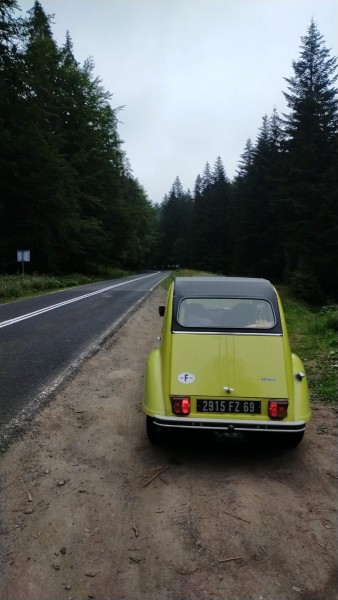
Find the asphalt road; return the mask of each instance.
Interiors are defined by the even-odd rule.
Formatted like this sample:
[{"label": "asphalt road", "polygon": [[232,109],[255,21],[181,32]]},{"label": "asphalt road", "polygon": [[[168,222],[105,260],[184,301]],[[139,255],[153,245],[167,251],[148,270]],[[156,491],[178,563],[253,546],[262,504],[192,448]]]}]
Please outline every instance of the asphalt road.
[{"label": "asphalt road", "polygon": [[105,339],[168,273],[156,272],[146,274],[81,286],[33,298],[0,305],[0,443],[6,442],[17,429],[30,417],[45,398],[69,375],[79,366],[84,359],[95,351]]}]

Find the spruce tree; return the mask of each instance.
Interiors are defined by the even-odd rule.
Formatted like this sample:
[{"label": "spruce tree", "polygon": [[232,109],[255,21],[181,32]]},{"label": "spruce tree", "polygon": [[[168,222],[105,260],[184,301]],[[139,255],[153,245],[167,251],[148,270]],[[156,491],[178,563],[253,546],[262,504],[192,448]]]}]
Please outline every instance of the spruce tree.
[{"label": "spruce tree", "polygon": [[331,235],[337,226],[337,210],[331,198],[336,195],[332,173],[338,168],[336,148],[338,129],[337,90],[335,86],[337,61],[336,57],[332,58],[316,25],[313,20],[308,29],[307,35],[303,37],[299,59],[293,62],[294,76],[286,79],[289,91],[284,93],[290,112],[285,118],[286,152],[287,169],[286,200],[288,215],[288,227],[286,241],[287,266],[289,275],[299,293],[310,300],[319,300],[323,294],[338,293],[338,285],[333,282],[333,274],[327,267],[328,263],[333,266],[338,264],[338,251],[337,236]]},{"label": "spruce tree", "polygon": [[251,184],[252,168],[254,153],[254,147],[250,138],[249,138],[241,155],[236,176],[232,185],[230,205],[230,229],[231,269],[234,274],[242,276],[247,275],[253,275],[255,271],[255,265],[252,264],[252,255],[251,244],[252,240],[251,229],[251,224],[252,212],[251,207],[252,189]]},{"label": "spruce tree", "polygon": [[60,70],[61,54],[53,38],[51,31],[51,17],[46,15],[40,3],[36,0],[23,24],[21,42],[24,67],[23,80],[25,91],[21,98],[22,110],[18,120],[14,138],[16,146],[16,161],[20,175],[16,181],[16,198],[17,220],[13,229],[15,233],[13,241],[18,248],[25,247],[31,249],[31,267],[36,270],[45,271],[62,271],[65,258],[72,254],[75,244],[75,224],[77,207],[73,189],[73,171],[62,152],[64,140],[63,115],[66,111],[60,91]]},{"label": "spruce tree", "polygon": [[24,71],[22,56],[19,47],[19,25],[15,18],[16,0],[1,0],[0,5],[0,177],[1,183],[0,206],[0,270],[4,272],[15,269],[16,251],[17,247],[14,239],[16,223],[20,215],[17,202],[23,190],[21,186],[17,152],[20,145],[18,137],[22,138],[22,129],[19,124],[24,122],[23,95],[25,91],[23,83]]},{"label": "spruce tree", "polygon": [[249,137],[246,142],[244,150],[240,157],[237,173],[237,178],[243,177],[249,174],[252,165],[254,153],[254,147],[251,139]]},{"label": "spruce tree", "polygon": [[192,228],[192,199],[190,193],[184,191],[182,184],[178,176],[176,178],[170,192],[166,195],[161,206],[160,217],[161,247],[161,263],[165,266],[172,265],[189,266],[191,259],[191,250]]},{"label": "spruce tree", "polygon": [[207,161],[202,177],[197,175],[194,192],[194,202],[192,248],[192,254],[195,267],[214,272],[227,273],[229,269],[229,254],[228,250],[229,236],[229,198],[230,186],[221,158],[217,157],[212,171]]}]

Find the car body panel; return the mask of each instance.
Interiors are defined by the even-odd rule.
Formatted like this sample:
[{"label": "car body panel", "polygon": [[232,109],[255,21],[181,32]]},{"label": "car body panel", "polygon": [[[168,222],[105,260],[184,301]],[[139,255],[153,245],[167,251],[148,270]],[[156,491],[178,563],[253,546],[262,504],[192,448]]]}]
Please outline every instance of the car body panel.
[{"label": "car body panel", "polygon": [[[189,333],[185,335],[173,335],[171,349],[170,390],[172,394],[182,394],[216,396],[226,396],[225,388],[233,388],[232,397],[255,397],[284,398],[288,397],[288,390],[284,354],[283,338],[279,336],[274,337],[241,335],[197,335]],[[183,373],[188,373],[195,377],[193,381],[184,382],[179,377]]]},{"label": "car body panel", "polygon": [[300,382],[297,378],[297,374],[301,372],[305,374],[304,366],[300,358],[296,354],[292,353],[292,369],[294,386],[293,387],[293,399],[294,419],[304,421],[305,423],[309,421],[311,417],[311,411],[309,399],[308,386],[306,376]]}]

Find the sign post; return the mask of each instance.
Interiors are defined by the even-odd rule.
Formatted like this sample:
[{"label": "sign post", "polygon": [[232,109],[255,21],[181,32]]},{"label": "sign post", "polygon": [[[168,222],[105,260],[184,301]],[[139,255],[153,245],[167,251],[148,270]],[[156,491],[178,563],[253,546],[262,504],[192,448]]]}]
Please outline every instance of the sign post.
[{"label": "sign post", "polygon": [[26,262],[30,262],[30,250],[17,250],[17,262],[21,262],[22,264],[22,275],[24,275],[24,263]]}]

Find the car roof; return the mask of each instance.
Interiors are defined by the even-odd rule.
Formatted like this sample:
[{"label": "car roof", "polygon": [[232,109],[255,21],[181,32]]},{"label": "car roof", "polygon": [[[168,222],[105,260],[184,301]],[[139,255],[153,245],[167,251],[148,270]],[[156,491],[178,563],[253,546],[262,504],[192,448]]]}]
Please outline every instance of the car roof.
[{"label": "car roof", "polygon": [[257,278],[214,276],[203,276],[198,277],[176,277],[174,280],[174,295],[180,298],[192,296],[249,297],[255,297],[267,299],[272,301],[276,299],[276,292],[271,282],[265,279]]}]

